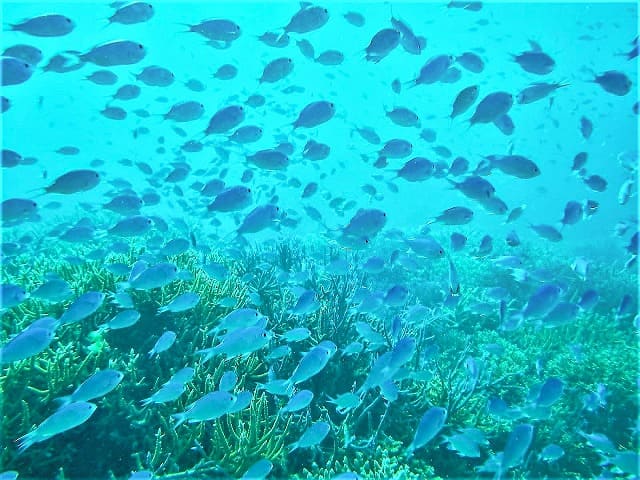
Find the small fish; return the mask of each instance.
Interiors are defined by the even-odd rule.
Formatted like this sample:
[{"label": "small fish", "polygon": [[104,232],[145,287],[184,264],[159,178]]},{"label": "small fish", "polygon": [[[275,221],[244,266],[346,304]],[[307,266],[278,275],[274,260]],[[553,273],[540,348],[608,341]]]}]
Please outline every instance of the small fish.
[{"label": "small fish", "polygon": [[625,96],[630,92],[633,84],[630,78],[625,74],[619,71],[612,71],[605,71],[604,73],[595,75],[593,82],[598,84],[607,92],[617,96]]},{"label": "small fish", "polygon": [[530,41],[532,49],[530,51],[526,51],[518,55],[513,56],[514,61],[520,65],[522,69],[527,72],[539,75],[545,75],[553,71],[556,62],[547,54],[543,52],[539,46],[534,42]]},{"label": "small fish", "polygon": [[534,230],[540,237],[544,238],[553,242],[560,242],[563,238],[562,234],[555,227],[551,225],[543,224],[537,225],[530,225],[530,228]]},{"label": "small fish", "polygon": [[561,447],[555,444],[549,444],[544,447],[538,456],[539,460],[549,463],[554,462],[564,456],[565,452]]},{"label": "small fish", "polygon": [[473,73],[481,73],[484,69],[484,63],[482,59],[476,54],[472,52],[466,52],[461,55],[455,58],[456,62],[460,64],[464,68],[469,71]]},{"label": "small fish", "polygon": [[499,117],[508,113],[513,104],[513,95],[506,92],[494,92],[484,97],[477,105],[474,113],[470,120],[470,124],[473,125],[479,123],[489,123],[493,122]]},{"label": "small fish", "polygon": [[223,416],[232,408],[237,399],[235,396],[228,392],[220,391],[215,391],[204,395],[188,406],[184,412],[172,415],[175,421],[174,430],[184,422],[193,423],[214,420]]},{"label": "small fish", "polygon": [[306,448],[313,447],[321,443],[330,431],[330,427],[328,423],[320,421],[314,423],[304,431],[300,439],[291,445],[289,452],[292,452],[299,448]]},{"label": "small fish", "polygon": [[130,25],[145,22],[152,18],[154,14],[154,10],[151,4],[144,2],[134,2],[118,8],[107,20],[111,23],[118,23],[126,25]]},{"label": "small fish", "polygon": [[431,84],[441,80],[454,61],[454,57],[450,55],[438,55],[428,60],[421,69],[417,77],[411,82],[413,86],[425,84]]},{"label": "small fish", "polygon": [[272,334],[260,326],[250,326],[252,327],[241,328],[230,332],[223,336],[217,346],[210,348],[196,351],[196,353],[203,356],[202,363],[204,363],[215,356],[221,354],[225,354],[227,358],[233,358],[239,356],[245,356],[266,346],[270,341]]},{"label": "small fish", "polygon": [[506,472],[512,467],[519,465],[522,461],[531,444],[533,436],[534,426],[527,424],[522,424],[516,426],[509,435],[502,455],[498,473],[498,478],[502,472]]},{"label": "small fish", "polygon": [[473,219],[474,215],[473,211],[465,207],[458,206],[447,209],[427,223],[435,223],[437,222],[446,225],[463,225],[469,223]]},{"label": "small fish", "polygon": [[594,174],[587,177],[583,178],[584,183],[592,190],[598,192],[604,192],[606,189],[608,184],[606,180],[599,175]]},{"label": "small fish", "polygon": [[443,427],[447,416],[447,409],[440,407],[433,407],[428,410],[425,413],[422,417],[415,432],[414,437],[406,452],[406,457],[411,457],[416,449],[423,447],[425,445],[437,435]]},{"label": "small fish", "polygon": [[63,15],[57,14],[48,14],[27,19],[19,23],[9,25],[10,31],[16,31],[25,33],[29,35],[40,37],[55,37],[64,36],[72,32],[75,27],[75,23],[69,18]]},{"label": "small fish", "polygon": [[18,44],[6,48],[2,55],[4,57],[11,57],[16,58],[23,61],[28,64],[34,66],[38,64],[42,59],[42,51],[34,46],[22,44]]},{"label": "small fish", "polygon": [[387,56],[400,44],[401,36],[400,32],[395,29],[386,28],[379,31],[373,36],[369,44],[365,49],[365,57],[367,61],[371,61],[375,63],[379,62]]},{"label": "small fish", "polygon": [[243,475],[239,480],[265,480],[273,468],[273,463],[266,459],[260,459],[251,466]]},{"label": "small fish", "polygon": [[294,65],[292,59],[288,57],[282,57],[284,58],[279,58],[272,61],[265,66],[262,74],[259,80],[260,83],[275,83],[287,77],[293,70]]},{"label": "small fish", "polygon": [[45,419],[36,429],[17,439],[20,454],[34,444],[44,441],[54,436],[64,432],[84,423],[91,417],[97,408],[95,404],[81,401],[65,405],[60,408],[50,416]]},{"label": "small fish", "polygon": [[146,55],[146,50],[144,46],[136,42],[120,40],[110,42],[101,44],[94,47],[86,53],[79,55],[79,59],[83,62],[89,62],[97,65],[106,67],[110,66],[129,65],[135,64],[143,60]]},{"label": "small fish", "polygon": [[139,312],[133,309],[124,310],[119,312],[107,322],[99,327],[101,331],[108,330],[115,330],[129,327],[137,323],[141,316]]},{"label": "small fish", "polygon": [[279,414],[290,413],[299,411],[304,409],[310,404],[314,397],[314,393],[309,390],[301,390],[289,399],[286,405],[285,405],[280,409]]},{"label": "small fish", "polygon": [[313,128],[330,120],[335,115],[335,106],[332,102],[324,101],[316,101],[305,106],[299,114],[297,119],[293,123],[293,127],[294,129],[302,127],[305,128]]},{"label": "small fish", "polygon": [[207,207],[208,211],[228,212],[241,210],[250,205],[252,198],[251,189],[244,186],[235,186],[233,187],[229,187],[221,191]]},{"label": "small fish", "polygon": [[245,108],[239,105],[230,105],[219,110],[210,118],[209,123],[204,132],[205,137],[212,134],[219,134],[226,133],[235,128],[245,120]]},{"label": "small fish", "polygon": [[345,13],[343,16],[347,22],[354,26],[359,27],[361,27],[365,25],[365,19],[363,15],[357,12],[350,11],[350,12]]},{"label": "small fish", "polygon": [[66,173],[57,178],[52,184],[45,188],[45,193],[55,193],[67,195],[90,190],[97,186],[100,180],[100,174],[93,170],[86,170],[73,170]]},{"label": "small fish", "polygon": [[453,103],[451,112],[450,117],[452,119],[465,112],[474,104],[478,97],[479,89],[477,85],[467,87],[458,93]]},{"label": "small fish", "polygon": [[96,372],[77,387],[71,395],[55,399],[63,405],[66,405],[72,402],[84,402],[101,397],[109,393],[117,387],[124,378],[124,374],[116,370],[109,369]]},{"label": "small fish", "polygon": [[156,342],[153,347],[148,353],[149,358],[155,355],[157,355],[169,349],[174,343],[177,337],[176,333],[172,331],[166,331],[160,336]]},{"label": "small fish", "polygon": [[102,292],[90,291],[80,296],[64,311],[59,320],[60,325],[65,325],[78,322],[88,317],[97,311],[101,306],[106,296]]},{"label": "small fish", "polygon": [[304,355],[292,374],[290,378],[286,380],[285,385],[287,390],[294,386],[307,380],[322,371],[330,359],[337,352],[337,347],[332,341],[324,341],[314,347]]},{"label": "small fish", "polygon": [[186,292],[180,295],[179,295],[166,305],[158,309],[158,314],[166,312],[170,312],[175,313],[183,312],[189,310],[193,308],[199,303],[200,299],[200,295],[193,292]]},{"label": "small fish", "polygon": [[329,13],[327,9],[317,6],[305,6],[293,15],[288,23],[284,28],[285,33],[307,33],[318,29],[325,25],[329,19]]},{"label": "small fish", "polygon": [[197,24],[187,25],[189,32],[197,33],[205,38],[214,42],[231,42],[239,38],[242,32],[240,26],[232,21],[224,19],[213,19],[209,20],[205,20]]}]

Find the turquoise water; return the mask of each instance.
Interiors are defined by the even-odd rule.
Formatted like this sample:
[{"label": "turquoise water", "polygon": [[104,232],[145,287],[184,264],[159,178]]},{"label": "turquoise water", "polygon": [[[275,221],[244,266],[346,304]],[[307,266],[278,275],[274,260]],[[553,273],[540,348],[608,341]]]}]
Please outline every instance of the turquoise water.
[{"label": "turquoise water", "polygon": [[[632,478],[638,474],[637,267],[637,5],[632,3],[444,3],[179,3],[127,4],[4,2],[3,83],[2,144],[2,433],[0,468],[24,478],[320,478]],[[478,94],[455,119],[450,116],[459,92],[476,85]],[[292,412],[280,411],[298,391],[311,391],[311,402]],[[166,70],[168,85],[156,86],[142,72],[152,65]],[[383,153],[384,144],[394,139],[411,143],[411,152]],[[176,334],[166,351],[148,355],[164,331]],[[132,100],[112,98],[125,84],[140,87]],[[327,158],[310,158],[310,139],[328,148]],[[496,91],[509,103],[500,110],[485,109]],[[549,90],[530,104],[521,100],[530,87]],[[114,82],[100,85],[86,77],[99,70]],[[129,324],[108,323],[121,311],[132,311]],[[170,113],[187,101],[189,114],[180,122]],[[390,48],[369,43],[386,28]],[[176,398],[151,397],[168,382]],[[192,378],[169,381],[183,367],[193,368]],[[285,59],[291,71],[274,71],[270,61]],[[278,168],[260,162],[257,151],[281,162]],[[514,130],[505,134],[494,122],[512,122]],[[465,245],[453,245],[452,233],[466,237]],[[258,37],[272,31],[275,47]],[[471,56],[482,63],[477,69],[464,61]],[[82,384],[98,372],[99,385]],[[430,80],[416,85],[421,69]],[[304,441],[306,431],[325,433]],[[434,58],[446,66],[436,73]],[[99,376],[115,369],[111,381]],[[336,61],[322,62],[328,50]]]}]

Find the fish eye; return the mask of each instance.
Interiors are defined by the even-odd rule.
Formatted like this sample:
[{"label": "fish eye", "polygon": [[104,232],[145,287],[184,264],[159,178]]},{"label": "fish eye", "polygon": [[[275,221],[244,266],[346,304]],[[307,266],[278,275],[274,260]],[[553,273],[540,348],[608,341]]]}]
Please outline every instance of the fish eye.
[{"label": "fish eye", "polygon": [[144,48],[142,44],[138,44],[138,48],[141,49],[143,49]]},{"label": "fish eye", "polygon": [[328,11],[326,8],[322,10],[325,12],[323,13],[327,13],[328,15]]},{"label": "fish eye", "polygon": [[291,58],[287,58],[288,63],[291,63],[292,61],[292,59]]},{"label": "fish eye", "polygon": [[178,270],[177,267],[174,266],[173,269],[173,270],[176,274]]},{"label": "fish eye", "polygon": [[71,19],[67,18],[65,18],[65,19],[67,23],[71,23],[72,22]]},{"label": "fish eye", "polygon": [[250,193],[251,193],[251,189],[249,188],[247,188],[247,192]]},{"label": "fish eye", "polygon": [[267,335],[264,331],[262,334],[263,339],[264,337],[265,339]]},{"label": "fish eye", "polygon": [[149,219],[147,219],[147,224],[151,225],[150,224],[153,222]]}]

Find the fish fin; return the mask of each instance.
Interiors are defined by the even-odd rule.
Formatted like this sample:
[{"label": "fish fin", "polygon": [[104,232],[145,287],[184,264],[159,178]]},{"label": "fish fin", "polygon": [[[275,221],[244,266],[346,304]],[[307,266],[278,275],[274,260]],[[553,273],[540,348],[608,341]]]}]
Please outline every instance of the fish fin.
[{"label": "fish fin", "polygon": [[536,41],[532,40],[528,40],[528,42],[532,51],[535,52],[542,52],[542,48],[541,47]]},{"label": "fish fin", "polygon": [[58,405],[58,409],[70,403],[72,398],[71,395],[67,396],[58,397],[52,400]]},{"label": "fish fin", "polygon": [[129,282],[136,279],[140,274],[148,268],[148,263],[142,260],[138,260],[133,266],[128,279]]},{"label": "fish fin", "polygon": [[183,423],[187,420],[186,415],[186,413],[181,413],[172,415],[171,416],[172,419],[173,417],[176,421],[175,425],[173,426],[174,430],[176,429]]},{"label": "fish fin", "polygon": [[37,438],[35,434],[37,430],[33,430],[35,431],[30,432],[15,440],[18,444],[18,453],[21,454],[32,445],[36,442],[35,438]]}]

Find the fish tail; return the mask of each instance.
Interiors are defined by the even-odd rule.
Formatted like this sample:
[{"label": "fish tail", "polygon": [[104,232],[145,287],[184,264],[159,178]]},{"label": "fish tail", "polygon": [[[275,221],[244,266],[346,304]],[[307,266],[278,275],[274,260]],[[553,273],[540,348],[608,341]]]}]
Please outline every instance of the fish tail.
[{"label": "fish tail", "polygon": [[201,358],[201,363],[203,364],[205,363],[215,356],[216,352],[215,351],[215,346],[214,348],[210,348],[196,351],[195,353],[198,354],[203,355],[203,358]]},{"label": "fish tail", "polygon": [[405,457],[407,460],[411,458],[413,455],[414,451],[413,442],[407,449],[405,453]]},{"label": "fish tail", "polygon": [[176,422],[173,427],[175,431],[181,424],[182,424],[187,420],[186,413],[181,413],[172,415],[170,417],[176,420]]},{"label": "fish tail", "polygon": [[36,442],[35,435],[35,430],[15,440],[18,444],[18,453],[21,454]]},{"label": "fish tail", "polygon": [[57,404],[59,409],[60,408],[68,404],[71,402],[71,395],[67,396],[58,397],[54,399],[52,400]]}]

